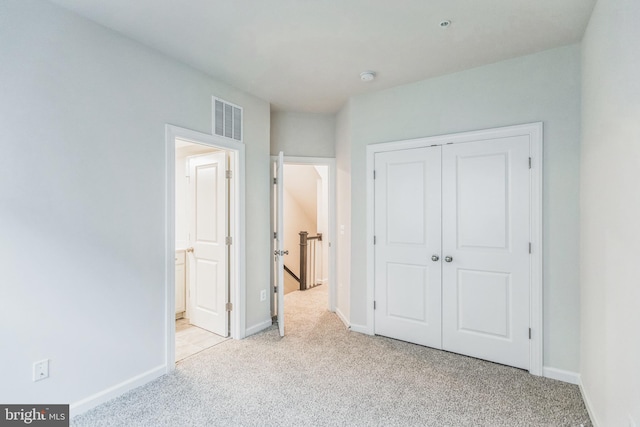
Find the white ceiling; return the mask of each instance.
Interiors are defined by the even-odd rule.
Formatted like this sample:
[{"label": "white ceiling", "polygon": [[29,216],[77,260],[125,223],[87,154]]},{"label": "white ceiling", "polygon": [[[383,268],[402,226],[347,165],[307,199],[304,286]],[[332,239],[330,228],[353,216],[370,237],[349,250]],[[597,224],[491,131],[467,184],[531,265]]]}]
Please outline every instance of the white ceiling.
[{"label": "white ceiling", "polygon": [[[276,110],[332,113],[338,110],[350,96],[420,80],[580,41],[596,0],[188,0],[50,0],[205,72],[217,79],[269,101]],[[376,70],[377,80],[367,83],[360,81],[359,73],[366,70]],[[448,29],[440,29],[439,22],[446,19],[453,21]]]}]

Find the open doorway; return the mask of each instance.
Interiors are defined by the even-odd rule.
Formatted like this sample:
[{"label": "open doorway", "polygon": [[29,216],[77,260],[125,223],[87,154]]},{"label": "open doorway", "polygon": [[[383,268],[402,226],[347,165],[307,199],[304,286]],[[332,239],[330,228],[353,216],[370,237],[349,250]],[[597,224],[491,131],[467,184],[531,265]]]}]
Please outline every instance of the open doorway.
[{"label": "open doorway", "polygon": [[284,256],[284,294],[296,291],[303,291],[329,282],[328,249],[328,165],[293,164],[284,162],[284,198],[283,202],[284,210],[284,244],[288,251]]},{"label": "open doorway", "polygon": [[175,306],[176,321],[175,344],[175,358],[177,362],[224,341],[229,337],[229,314],[227,310],[229,291],[228,268],[229,248],[225,240],[229,233],[228,183],[226,173],[229,168],[229,154],[225,150],[176,138],[175,165],[175,248],[176,253]]},{"label": "open doorway", "polygon": [[236,142],[172,126],[167,126],[167,246],[166,293],[167,371],[173,370],[176,362],[231,338],[240,339],[244,337],[244,235],[241,225],[244,219],[244,147]]},{"label": "open doorway", "polygon": [[[335,262],[333,245],[335,217],[334,194],[334,159],[314,158],[284,157],[284,161],[281,185],[282,189],[283,253],[282,257],[284,266],[283,283],[284,294],[285,320],[287,311],[297,310],[293,305],[304,303],[305,293],[313,289],[314,299],[320,293],[324,296],[328,311],[335,311],[335,284],[334,271]],[[278,298],[274,298],[273,314],[277,313]],[[274,209],[274,225],[277,221],[278,209]],[[274,197],[274,206],[278,202]],[[274,282],[278,274],[274,274]]]}]

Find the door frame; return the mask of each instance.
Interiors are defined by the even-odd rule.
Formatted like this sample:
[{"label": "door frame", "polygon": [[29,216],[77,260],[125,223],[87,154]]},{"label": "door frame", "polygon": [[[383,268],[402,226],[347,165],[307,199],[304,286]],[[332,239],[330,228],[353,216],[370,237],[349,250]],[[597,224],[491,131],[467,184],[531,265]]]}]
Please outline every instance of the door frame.
[{"label": "door frame", "polygon": [[366,209],[367,213],[366,230],[366,262],[367,266],[366,309],[367,324],[364,332],[374,336],[374,288],[375,274],[374,251],[374,162],[376,153],[417,148],[428,146],[452,144],[519,136],[528,136],[530,144],[530,156],[532,160],[530,172],[530,238],[532,246],[530,268],[530,319],[531,335],[529,353],[529,372],[534,375],[543,376],[543,223],[543,122],[525,124],[413,139],[370,144],[366,148]]},{"label": "door frame", "polygon": [[[336,162],[336,158],[320,157],[312,157],[290,156],[284,155],[284,165],[297,165],[324,166],[328,166],[328,238],[329,246],[328,251],[329,261],[329,287],[327,307],[329,311],[336,312],[337,287],[336,282],[337,275],[336,268],[336,243],[335,239],[336,219]],[[278,156],[271,156],[272,168],[274,162],[277,162]],[[271,236],[274,231],[273,227],[275,218],[271,219]],[[271,291],[273,296],[273,283],[272,284]],[[272,254],[276,248],[272,248],[271,253]],[[273,204],[273,193],[271,199]],[[271,275],[273,281],[273,271]],[[272,207],[271,212],[274,212]]]},{"label": "door frame", "polygon": [[166,349],[165,353],[166,371],[171,373],[175,368],[175,140],[178,139],[227,151],[230,155],[230,162],[233,173],[229,191],[229,228],[233,243],[229,252],[229,277],[230,285],[229,299],[233,307],[230,317],[230,336],[234,339],[243,339],[246,334],[245,314],[246,300],[246,258],[245,213],[245,147],[243,143],[213,135],[171,125],[165,125],[165,132],[165,247],[165,323]]}]

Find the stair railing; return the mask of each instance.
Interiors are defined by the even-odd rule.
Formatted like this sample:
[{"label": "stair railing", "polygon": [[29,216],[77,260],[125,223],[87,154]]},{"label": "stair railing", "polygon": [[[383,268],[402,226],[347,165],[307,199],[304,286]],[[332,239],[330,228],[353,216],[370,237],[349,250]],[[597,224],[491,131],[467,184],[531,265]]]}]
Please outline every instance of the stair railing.
[{"label": "stair railing", "polygon": [[308,236],[308,232],[304,231],[299,231],[300,241],[300,290],[306,290],[319,284],[316,281],[316,255],[317,257],[316,242],[322,242],[322,234],[320,233],[315,236]]}]

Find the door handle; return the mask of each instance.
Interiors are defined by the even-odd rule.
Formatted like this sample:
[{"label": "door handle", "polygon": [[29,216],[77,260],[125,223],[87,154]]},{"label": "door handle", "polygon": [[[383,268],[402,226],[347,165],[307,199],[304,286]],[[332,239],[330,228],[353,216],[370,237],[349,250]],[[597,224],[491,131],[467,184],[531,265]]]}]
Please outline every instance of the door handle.
[{"label": "door handle", "polygon": [[187,247],[186,252],[194,252],[194,248],[192,247],[188,248]]},{"label": "door handle", "polygon": [[432,255],[431,260],[435,262],[439,260],[439,256],[437,255]]},{"label": "door handle", "polygon": [[289,253],[289,251],[287,250],[280,251],[276,250],[274,251],[274,255],[279,256],[288,255]]},{"label": "door handle", "polygon": [[453,258],[450,256],[446,256],[445,259],[446,262],[452,262]]}]

